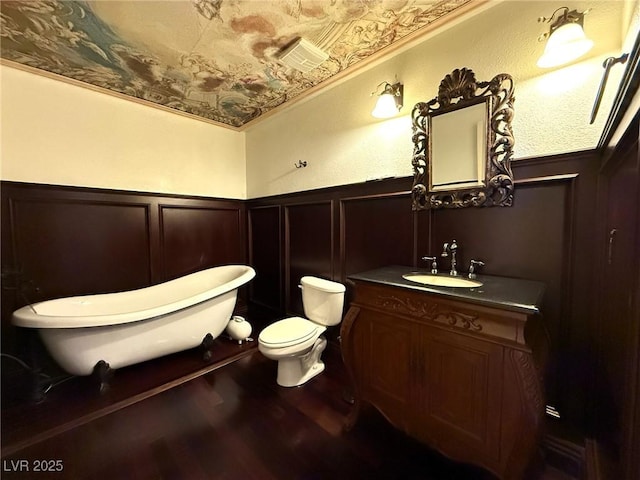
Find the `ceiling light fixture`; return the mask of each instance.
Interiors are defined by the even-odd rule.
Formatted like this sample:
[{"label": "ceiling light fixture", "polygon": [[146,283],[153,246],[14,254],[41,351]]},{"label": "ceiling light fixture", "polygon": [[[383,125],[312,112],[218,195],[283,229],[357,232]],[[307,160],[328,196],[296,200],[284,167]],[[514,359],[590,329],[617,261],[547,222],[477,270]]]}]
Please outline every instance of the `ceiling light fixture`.
[{"label": "ceiling light fixture", "polygon": [[309,41],[300,37],[284,48],[278,55],[278,59],[285,65],[305,73],[317,67],[323,62],[329,58],[329,54],[324,51]]},{"label": "ceiling light fixture", "polygon": [[[378,95],[378,98],[375,107],[372,112],[372,115],[377,118],[388,118],[397,114],[401,109],[403,105],[403,84],[398,82],[394,84],[391,84],[387,82],[382,82],[377,86],[375,91],[370,95]],[[383,86],[382,92],[378,94],[379,88]]]},{"label": "ceiling light fixture", "polygon": [[569,11],[569,7],[560,7],[549,18],[543,17],[538,18],[538,23],[550,23],[550,31],[539,36],[538,41],[548,40],[544,52],[537,63],[538,67],[547,68],[558,66],[568,63],[580,57],[588,52],[593,47],[593,41],[587,38],[584,31],[584,17],[590,10],[581,13],[576,10]]}]

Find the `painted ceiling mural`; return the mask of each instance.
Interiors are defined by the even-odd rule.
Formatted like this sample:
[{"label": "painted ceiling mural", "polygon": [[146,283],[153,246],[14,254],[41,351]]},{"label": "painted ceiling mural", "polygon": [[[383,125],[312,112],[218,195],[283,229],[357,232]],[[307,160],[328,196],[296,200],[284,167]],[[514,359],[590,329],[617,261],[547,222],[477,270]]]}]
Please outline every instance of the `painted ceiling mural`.
[{"label": "painted ceiling mural", "polygon": [[[233,127],[241,126],[328,79],[470,2],[472,0],[175,0],[171,1],[131,0],[70,1],[66,0],[16,1],[1,0],[0,4],[1,22],[1,55],[3,59],[63,76]],[[318,67],[304,74],[280,63],[277,58],[278,51],[299,37],[305,38],[329,54],[329,58]]]}]

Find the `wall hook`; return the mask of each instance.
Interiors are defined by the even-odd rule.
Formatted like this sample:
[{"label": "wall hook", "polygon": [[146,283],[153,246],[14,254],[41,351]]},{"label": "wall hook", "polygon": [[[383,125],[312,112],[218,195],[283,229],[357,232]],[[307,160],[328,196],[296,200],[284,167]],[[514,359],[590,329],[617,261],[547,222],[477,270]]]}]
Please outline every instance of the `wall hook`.
[{"label": "wall hook", "polygon": [[298,162],[293,165],[298,169],[299,168],[303,168],[307,166],[307,162],[305,161],[299,160]]}]

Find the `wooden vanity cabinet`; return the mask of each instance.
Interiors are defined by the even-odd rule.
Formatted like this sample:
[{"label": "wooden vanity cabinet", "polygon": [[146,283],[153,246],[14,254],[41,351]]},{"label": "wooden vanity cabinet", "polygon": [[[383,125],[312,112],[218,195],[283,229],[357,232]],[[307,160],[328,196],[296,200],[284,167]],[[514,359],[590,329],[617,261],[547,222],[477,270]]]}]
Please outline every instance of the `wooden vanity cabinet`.
[{"label": "wooden vanity cabinet", "polygon": [[532,314],[479,305],[406,288],[355,281],[355,295],[341,328],[341,344],[343,359],[353,382],[355,402],[347,427],[353,426],[364,402],[373,405],[395,426],[454,460],[479,465],[503,479],[522,479],[536,448],[544,411],[542,385],[539,373],[543,358],[534,359],[534,353],[524,334],[544,350],[544,336],[538,334]]}]

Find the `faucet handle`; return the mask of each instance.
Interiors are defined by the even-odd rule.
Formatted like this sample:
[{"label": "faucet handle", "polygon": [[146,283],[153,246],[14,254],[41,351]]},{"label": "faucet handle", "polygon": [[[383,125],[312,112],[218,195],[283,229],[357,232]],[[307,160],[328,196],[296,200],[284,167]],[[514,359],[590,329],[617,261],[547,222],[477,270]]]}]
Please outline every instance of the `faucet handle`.
[{"label": "faucet handle", "polygon": [[475,268],[476,266],[481,267],[479,266],[483,266],[486,264],[484,262],[475,260],[471,260],[469,270],[468,279],[472,279],[476,278]]},{"label": "faucet handle", "polygon": [[443,257],[448,257],[449,245],[448,241],[443,244],[443,251],[441,255]]},{"label": "faucet handle", "polygon": [[432,262],[431,267],[431,274],[435,274],[434,275],[438,273],[437,262],[437,257],[432,257],[426,256],[421,258],[424,261],[430,261]]}]

